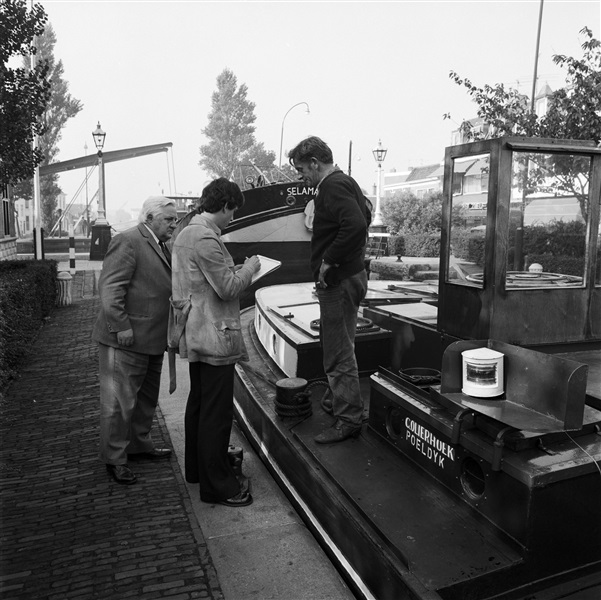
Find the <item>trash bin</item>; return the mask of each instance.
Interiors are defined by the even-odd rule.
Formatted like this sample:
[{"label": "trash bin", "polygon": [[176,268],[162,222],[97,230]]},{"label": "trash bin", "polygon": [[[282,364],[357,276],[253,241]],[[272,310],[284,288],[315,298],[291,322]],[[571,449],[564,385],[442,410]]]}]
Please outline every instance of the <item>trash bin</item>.
[{"label": "trash bin", "polygon": [[72,304],[72,280],[73,278],[69,272],[62,271],[57,274],[57,288],[58,293],[56,302],[57,306],[68,306]]}]

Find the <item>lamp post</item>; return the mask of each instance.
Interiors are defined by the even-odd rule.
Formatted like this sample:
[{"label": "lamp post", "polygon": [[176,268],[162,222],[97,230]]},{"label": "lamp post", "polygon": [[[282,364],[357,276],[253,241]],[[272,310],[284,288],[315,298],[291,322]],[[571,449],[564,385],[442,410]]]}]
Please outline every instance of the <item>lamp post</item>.
[{"label": "lamp post", "polygon": [[92,132],[93,139],[98,152],[99,185],[98,196],[98,216],[92,228],[90,251],[90,260],[103,260],[105,255],[111,238],[110,227],[106,219],[105,189],[104,165],[102,152],[106,135],[98,122],[96,130]]},{"label": "lamp post", "polygon": [[374,218],[372,222],[372,228],[379,228],[383,231],[385,230],[385,226],[383,224],[380,206],[381,186],[381,176],[382,164],[386,156],[387,150],[382,147],[381,140],[379,140],[377,148],[372,151],[375,159],[378,165],[377,196],[376,194],[376,209]]},{"label": "lamp post", "polygon": [[283,145],[284,125],[285,120],[290,111],[296,107],[300,105],[306,105],[306,114],[310,114],[309,105],[305,102],[299,102],[291,107],[285,114],[282,121],[281,132],[280,148],[279,155],[279,167],[281,170],[282,160],[282,149]]},{"label": "lamp post", "polygon": [[104,144],[106,133],[102,130],[99,121],[97,127],[92,134],[96,148],[97,148],[99,175],[99,187],[98,194],[99,198],[98,205],[98,217],[96,223],[103,224],[107,223],[106,219],[105,200],[105,194],[104,167],[102,151]]}]

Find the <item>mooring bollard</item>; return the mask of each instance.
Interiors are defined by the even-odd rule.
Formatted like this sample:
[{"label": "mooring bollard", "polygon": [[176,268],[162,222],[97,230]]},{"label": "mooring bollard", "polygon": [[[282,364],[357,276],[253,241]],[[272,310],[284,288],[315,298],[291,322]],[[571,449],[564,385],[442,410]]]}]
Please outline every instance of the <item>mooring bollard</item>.
[{"label": "mooring bollard", "polygon": [[58,291],[56,304],[59,306],[68,306],[72,304],[72,282],[73,278],[69,272],[62,271],[57,274],[57,283]]}]

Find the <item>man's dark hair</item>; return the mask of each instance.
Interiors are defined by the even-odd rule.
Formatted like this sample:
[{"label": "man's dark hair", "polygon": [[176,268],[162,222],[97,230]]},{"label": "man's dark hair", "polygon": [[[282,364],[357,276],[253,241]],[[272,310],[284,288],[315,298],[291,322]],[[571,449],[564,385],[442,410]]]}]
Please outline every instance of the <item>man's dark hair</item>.
[{"label": "man's dark hair", "polygon": [[222,177],[211,182],[203,189],[199,204],[199,212],[217,213],[226,206],[229,210],[242,208],[244,201],[244,197],[242,192],[237,184]]},{"label": "man's dark hair", "polygon": [[333,153],[327,144],[322,140],[316,136],[312,136],[303,140],[294,148],[288,153],[289,161],[294,168],[294,161],[299,162],[309,162],[312,157],[325,164],[333,164]]}]

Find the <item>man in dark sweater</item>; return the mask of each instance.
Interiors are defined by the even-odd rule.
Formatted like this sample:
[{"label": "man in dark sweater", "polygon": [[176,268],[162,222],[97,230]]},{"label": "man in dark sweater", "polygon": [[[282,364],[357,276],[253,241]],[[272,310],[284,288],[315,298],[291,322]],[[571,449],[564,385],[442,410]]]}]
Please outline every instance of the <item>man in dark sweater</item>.
[{"label": "man in dark sweater", "polygon": [[321,336],[324,368],[333,397],[332,408],[336,419],[333,425],[314,438],[317,443],[339,442],[360,435],[363,416],[363,402],[360,391],[357,364],[354,347],[358,308],[367,291],[367,277],[364,265],[365,248],[371,215],[366,199],[357,183],[335,166],[330,148],[319,137],[310,137],[300,142],[288,155],[290,162],[308,186],[317,187],[311,246],[310,262],[315,281],[320,308]]}]

